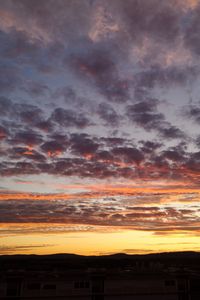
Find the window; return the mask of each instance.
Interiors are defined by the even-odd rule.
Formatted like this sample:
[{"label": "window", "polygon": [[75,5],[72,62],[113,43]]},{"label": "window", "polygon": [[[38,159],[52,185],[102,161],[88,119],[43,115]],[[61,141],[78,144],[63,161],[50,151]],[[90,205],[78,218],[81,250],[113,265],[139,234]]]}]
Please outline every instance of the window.
[{"label": "window", "polygon": [[198,279],[192,279],[190,282],[191,291],[194,292],[200,292],[200,280]]},{"label": "window", "polygon": [[93,297],[92,295],[92,300],[104,300],[104,295],[94,295]]},{"label": "window", "polygon": [[43,287],[43,289],[48,290],[55,290],[56,289],[56,285],[54,284],[44,284]]},{"label": "window", "polygon": [[173,280],[166,280],[165,282],[165,286],[170,287],[171,286],[175,286],[175,281]]},{"label": "window", "polygon": [[27,285],[27,289],[32,290],[39,290],[40,288],[40,283],[34,282],[36,283],[30,283]]},{"label": "window", "polygon": [[19,296],[20,294],[21,284],[21,280],[16,278],[12,278],[14,279],[9,279],[7,280],[7,284],[6,295],[9,296]]},{"label": "window", "polygon": [[90,285],[89,281],[75,281],[74,284],[74,288],[77,289],[89,288],[90,286]]},{"label": "window", "polygon": [[104,291],[104,282],[100,277],[99,279],[93,280],[92,287],[92,292],[95,293],[100,293]]},{"label": "window", "polygon": [[178,290],[181,291],[185,291],[185,289],[186,287],[184,282],[179,282],[178,285]]}]

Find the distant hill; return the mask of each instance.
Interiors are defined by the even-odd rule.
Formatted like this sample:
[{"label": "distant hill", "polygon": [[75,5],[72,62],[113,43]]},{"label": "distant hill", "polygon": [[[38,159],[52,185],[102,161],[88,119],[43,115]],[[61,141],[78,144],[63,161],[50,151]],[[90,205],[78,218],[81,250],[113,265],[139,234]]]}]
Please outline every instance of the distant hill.
[{"label": "distant hill", "polygon": [[158,253],[142,255],[133,255],[122,253],[118,253],[110,255],[94,256],[85,256],[73,254],[65,254],[39,255],[4,255],[0,256],[0,270],[16,269],[37,270],[53,270],[57,269],[62,270],[75,269],[98,268],[126,268],[126,266],[133,266],[139,263],[157,262],[161,263],[165,265],[175,265],[180,266],[196,265],[200,266],[200,252],[176,252]]},{"label": "distant hill", "polygon": [[9,260],[19,260],[17,259],[24,260],[22,259],[28,260],[26,259],[35,260],[69,260],[94,260],[92,259],[99,260],[103,259],[112,260],[121,260],[126,259],[130,260],[141,259],[149,260],[156,259],[187,259],[200,258],[200,252],[188,251],[184,251],[180,252],[165,252],[161,253],[141,254],[134,254],[118,253],[107,255],[94,256],[89,256],[67,253],[61,253],[45,255],[27,254],[2,255],[0,255],[0,261]]}]

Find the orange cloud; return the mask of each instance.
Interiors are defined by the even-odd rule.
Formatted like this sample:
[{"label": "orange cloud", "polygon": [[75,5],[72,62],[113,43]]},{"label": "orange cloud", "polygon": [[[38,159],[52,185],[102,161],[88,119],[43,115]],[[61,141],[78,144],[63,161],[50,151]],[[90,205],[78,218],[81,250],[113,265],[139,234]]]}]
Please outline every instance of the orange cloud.
[{"label": "orange cloud", "polygon": [[68,193],[36,194],[38,193],[26,193],[4,192],[0,193],[0,200],[11,200],[9,199],[18,200],[26,199],[29,200],[55,200],[59,199],[62,200],[71,199],[75,199],[78,197],[83,199],[100,198],[103,196],[118,196],[151,195],[169,195],[168,201],[171,196],[190,195],[195,194],[197,198],[200,194],[200,190],[198,187],[186,186],[184,182],[181,182],[173,184],[162,183],[158,184],[146,184],[146,186],[140,182],[141,183],[130,185],[115,185],[111,184],[83,185],[79,184],[75,185],[71,185],[57,184],[56,187],[58,188],[65,189],[69,191]]}]

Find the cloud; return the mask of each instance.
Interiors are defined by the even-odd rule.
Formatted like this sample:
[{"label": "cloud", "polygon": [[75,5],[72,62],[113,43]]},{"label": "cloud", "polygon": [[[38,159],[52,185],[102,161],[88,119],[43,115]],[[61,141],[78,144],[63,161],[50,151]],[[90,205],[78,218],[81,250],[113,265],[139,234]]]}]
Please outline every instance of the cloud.
[{"label": "cloud", "polygon": [[196,144],[200,149],[200,136],[198,136],[196,140]]},{"label": "cloud", "polygon": [[117,137],[101,137],[100,140],[100,142],[102,142],[106,145],[104,146],[112,147],[116,146],[120,146],[128,144],[130,144],[132,141],[125,139],[127,138]]},{"label": "cloud", "polygon": [[119,119],[120,121],[121,117],[119,117],[114,109],[110,104],[106,103],[100,103],[98,107],[98,111],[97,112],[102,120],[106,122],[106,125],[114,126],[118,126],[119,124]]},{"label": "cloud", "polygon": [[33,160],[34,161],[43,161],[45,160],[45,156],[33,149],[34,148],[28,147],[13,147],[12,150],[9,151],[9,157],[13,160],[20,160],[20,158]]},{"label": "cloud", "polygon": [[[20,0],[20,5],[14,1],[10,1],[1,5],[1,28],[5,31],[9,31],[13,28],[19,32],[24,32],[31,42],[42,43],[45,45],[56,40],[62,40],[65,35],[66,35],[73,40],[73,36],[82,35],[87,32],[88,22],[86,22],[88,15],[89,1],[82,3],[82,1],[67,1],[63,0],[56,2],[51,0],[48,5],[37,0],[28,2]],[[81,32],[77,32],[79,28],[81,28]],[[64,10],[66,14],[62,14]]]},{"label": "cloud", "polygon": [[149,100],[137,102],[136,104],[128,105],[126,108],[126,114],[130,121],[134,123],[138,126],[143,128],[148,131],[153,130],[157,131],[160,136],[167,139],[177,139],[186,138],[186,136],[184,132],[177,127],[173,125],[166,121],[165,116],[163,113],[158,112],[157,105],[158,107],[159,101],[156,99],[147,99]]},{"label": "cloud", "polygon": [[140,143],[142,144],[141,149],[143,153],[149,154],[156,151],[157,150],[163,146],[164,145],[160,142],[156,141],[147,141],[149,140],[145,141],[141,140]]},{"label": "cloud", "polygon": [[3,96],[1,96],[0,99],[0,114],[2,117],[8,115],[11,111],[12,113],[13,108],[12,110],[12,101],[10,99]]},{"label": "cloud", "polygon": [[18,253],[19,251],[23,251],[26,252],[27,250],[32,252],[32,249],[39,248],[45,248],[49,246],[55,246],[55,244],[36,244],[38,245],[33,244],[35,245],[30,245],[16,246],[18,245],[12,246],[8,246],[4,245],[0,246],[0,253],[2,254],[6,253],[5,254],[11,253],[9,254]]},{"label": "cloud", "polygon": [[3,65],[1,63],[0,68],[0,90],[2,94],[5,93],[9,93],[7,92],[13,91],[17,88],[21,81],[21,78],[20,71],[17,67],[13,66]]},{"label": "cloud", "polygon": [[165,158],[175,162],[180,162],[185,160],[185,153],[179,149],[178,150],[178,146],[176,150],[176,148],[174,149],[170,149],[163,152],[163,158]]},{"label": "cloud", "polygon": [[158,131],[160,135],[164,138],[169,139],[186,139],[186,135],[182,130],[175,126],[174,126],[167,122],[165,122],[163,127],[158,128]]},{"label": "cloud", "polygon": [[[40,195],[36,196],[35,200],[25,199],[12,200],[12,194],[10,199],[0,201],[1,213],[1,223],[10,224],[31,224],[37,227],[37,224],[60,224],[61,228],[66,229],[65,225],[69,224],[69,226],[77,226],[77,232],[82,225],[91,227],[98,226],[109,226],[112,230],[112,227],[127,228],[127,227],[135,230],[139,230],[156,232],[167,231],[172,233],[183,230],[190,230],[195,228],[198,231],[200,221],[193,208],[184,209],[175,207],[168,207],[164,205],[160,207],[146,206],[137,206],[125,207],[122,199],[122,204],[113,206],[113,204],[109,200],[105,202],[98,200],[102,205],[98,205],[95,194],[87,195],[85,199],[82,194],[74,196],[72,195],[70,201],[64,198],[59,200],[59,195],[57,196],[57,200],[52,198],[51,200],[40,200]],[[55,232],[61,230],[54,228]]]},{"label": "cloud", "polygon": [[54,140],[50,141],[48,141],[41,145],[41,147],[42,151],[46,153],[50,156],[54,156],[58,155],[66,150],[66,144],[62,143],[58,143],[58,141]]},{"label": "cloud", "polygon": [[34,144],[40,143],[42,140],[42,135],[38,133],[38,129],[44,132],[48,133],[52,132],[55,126],[48,116],[48,114],[43,107],[39,107],[36,105],[26,103],[22,103],[14,102],[8,98],[4,97],[0,97],[0,115],[2,122],[2,126],[7,128],[6,131],[10,132],[9,143],[30,143],[31,137]]},{"label": "cloud", "polygon": [[158,101],[153,99],[149,99],[148,101],[144,101],[131,105],[127,106],[126,113],[128,117],[131,121],[144,128],[148,130],[155,129],[159,126],[161,122],[164,122],[165,118],[163,114],[158,112],[157,111],[157,107]]},{"label": "cloud", "polygon": [[42,140],[42,136],[36,132],[32,130],[23,130],[25,131],[20,131],[15,134],[11,140],[9,140],[9,143],[12,144],[23,144],[31,146],[36,145],[37,145],[41,144]]},{"label": "cloud", "polygon": [[198,173],[200,169],[200,153],[199,151],[197,152],[191,153],[188,159],[185,164],[186,168],[188,168],[188,170],[193,171],[195,173],[197,173],[195,177],[198,181],[199,177]]},{"label": "cloud", "polygon": [[117,157],[122,158],[123,158],[124,162],[132,163],[134,162],[139,164],[143,159],[144,161],[144,156],[142,152],[136,148],[124,147],[117,147],[112,149],[112,154]]},{"label": "cloud", "polygon": [[50,118],[50,120],[55,122],[60,125],[66,127],[74,127],[83,128],[90,125],[90,121],[89,120],[84,114],[75,112],[75,111],[69,109],[67,110],[63,108],[59,107],[54,110]]},{"label": "cloud", "polygon": [[177,67],[178,66],[171,66],[167,67],[160,65],[153,65],[155,66],[150,66],[150,68],[136,74],[136,80],[135,84],[137,88],[146,87],[144,88],[152,89],[155,87],[159,87],[163,88],[166,87],[179,86],[183,86],[189,82],[187,81],[194,81],[196,78],[198,74],[198,68],[195,66],[189,66],[185,65]]},{"label": "cloud", "polygon": [[183,115],[186,116],[194,122],[197,122],[195,123],[200,124],[200,110],[199,105],[192,104],[188,106],[183,109]]},{"label": "cloud", "polygon": [[188,20],[187,26],[184,35],[184,41],[186,46],[197,55],[199,55],[200,53],[200,43],[199,36],[200,28],[198,20],[200,15],[200,7],[198,2],[197,1],[198,5],[196,7]]},{"label": "cloud", "polygon": [[49,90],[48,86],[45,84],[39,82],[33,81],[27,81],[25,84],[24,90],[30,95],[34,97],[45,96],[46,94]]},{"label": "cloud", "polygon": [[[94,84],[97,88],[100,93],[105,96],[108,101],[116,102],[118,103],[127,101],[130,98],[129,93],[129,80],[120,76],[118,70],[116,58],[116,51],[113,44],[109,44],[108,48],[102,43],[97,44],[89,43],[85,43],[85,50],[80,53],[72,55],[73,56],[66,60],[66,64],[70,60],[73,69],[80,78]],[[113,54],[110,53],[113,48]]]},{"label": "cloud", "polygon": [[173,7],[171,1],[166,3],[164,2],[160,3],[159,1],[155,0],[151,0],[147,2],[143,0],[139,2],[135,0],[129,0],[125,2],[119,1],[113,2],[111,3],[117,6],[117,11],[121,13],[121,17],[123,22],[132,38],[138,40],[144,35],[148,35],[156,41],[167,43],[173,43],[179,34],[179,20],[180,16],[177,12]]},{"label": "cloud", "polygon": [[18,111],[19,117],[23,123],[32,124],[32,125],[36,124],[41,121],[42,121],[43,117],[43,111],[39,108],[37,106],[24,104],[19,104],[21,105],[15,105],[16,110]]},{"label": "cloud", "polygon": [[98,143],[97,143],[87,135],[85,134],[74,134],[72,135],[71,136],[71,149],[73,153],[78,154],[85,156],[94,154],[97,150],[99,146]]},{"label": "cloud", "polygon": [[58,88],[52,96],[53,99],[62,99],[64,103],[64,107],[67,103],[67,106],[73,107],[79,110],[82,109],[86,112],[86,110],[90,109],[94,104],[91,100],[87,98],[82,95],[80,95],[76,88],[66,85],[66,86]]},{"label": "cloud", "polygon": [[5,139],[7,135],[7,131],[4,127],[0,126],[0,140]]},{"label": "cloud", "polygon": [[[33,41],[30,41],[27,37],[25,33],[25,31],[17,31],[14,27],[10,27],[10,30],[7,31],[1,30],[0,35],[0,39],[2,43],[1,52],[2,57],[6,59],[16,59],[17,61],[21,58],[21,62],[26,63],[31,61],[31,59],[35,60],[36,56],[37,58],[39,53],[40,47],[40,45],[36,45]],[[0,9],[0,13],[2,16],[2,12]]]},{"label": "cloud", "polygon": [[[83,133],[75,133],[66,135],[58,132],[51,133],[45,137],[33,131],[25,132],[20,130],[13,137],[8,139],[8,143],[5,149],[0,152],[4,160],[1,166],[2,176],[9,176],[27,174],[36,174],[43,173],[62,176],[76,176],[82,178],[99,178],[103,179],[108,178],[115,178],[150,181],[159,179],[166,180],[187,180],[193,185],[199,183],[198,168],[198,163],[199,159],[198,152],[189,152],[186,144],[184,140],[175,146],[167,147],[164,143],[164,136],[162,140],[163,144],[156,141],[139,141],[137,148],[133,140],[122,138],[114,138],[96,137]],[[171,136],[167,135],[167,140],[180,138],[178,134]],[[157,132],[163,128],[158,126]],[[3,142],[7,137],[3,135]]]}]

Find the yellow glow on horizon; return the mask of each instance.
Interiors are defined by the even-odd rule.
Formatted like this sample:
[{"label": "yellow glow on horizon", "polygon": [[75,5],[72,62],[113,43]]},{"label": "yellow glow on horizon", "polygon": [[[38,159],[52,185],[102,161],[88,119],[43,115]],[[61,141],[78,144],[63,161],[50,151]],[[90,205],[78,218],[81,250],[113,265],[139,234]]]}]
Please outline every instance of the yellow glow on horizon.
[{"label": "yellow glow on horizon", "polygon": [[1,239],[2,245],[6,245],[5,251],[1,251],[1,254],[10,253],[8,254],[21,253],[28,254],[32,253],[41,254],[64,253],[71,253],[85,255],[99,255],[116,253],[141,254],[156,252],[181,251],[186,251],[193,250],[200,251],[199,238],[198,236],[188,236],[186,243],[185,234],[165,235],[161,236],[155,235],[149,232],[139,231],[121,231],[113,233],[97,233],[93,232],[75,233],[48,234],[22,235],[5,237]]},{"label": "yellow glow on horizon", "polygon": [[[159,252],[193,250],[200,251],[199,236],[199,221],[193,224],[193,229],[184,230],[184,223],[177,223],[169,219],[167,224],[159,232],[159,228],[148,229],[141,218],[141,225],[130,230],[130,226],[120,223],[115,226],[95,225],[95,223],[81,223],[82,219],[71,219],[72,225],[69,218],[57,224],[47,220],[47,223],[29,222],[28,216],[26,220],[20,219],[20,223],[4,223],[0,224],[0,235],[1,241],[0,250],[0,254],[29,253],[41,254],[62,253],[71,253],[87,255],[95,255],[115,253],[120,252],[138,254]],[[0,193],[0,201],[4,201],[15,200],[15,201],[26,200],[40,201],[45,200],[49,201],[54,200],[68,200],[95,199],[100,200],[104,197],[116,196],[130,197],[130,201],[134,202],[132,196],[150,196],[151,201],[149,201],[134,204],[139,207],[156,205],[162,209],[162,207],[171,207],[175,209],[185,209],[190,208],[195,205],[199,206],[200,192],[200,188],[185,186],[183,182],[179,182],[173,183],[160,181],[156,184],[155,182],[139,184],[122,183],[108,184],[65,185],[70,189],[66,193],[48,194],[5,192]],[[157,204],[154,198],[155,195],[163,195]],[[130,212],[124,207],[123,213]],[[119,209],[123,206],[123,200]],[[169,231],[167,231],[167,225],[169,225]],[[81,188],[85,192],[80,192]],[[103,204],[99,200],[99,205]],[[147,214],[148,219],[151,215]],[[155,218],[152,222],[156,222]],[[166,214],[166,221],[168,217]],[[191,209],[195,212],[194,208]]]}]

